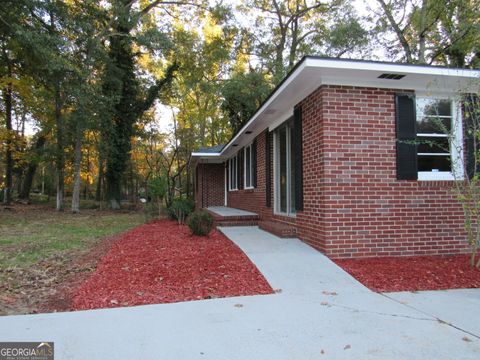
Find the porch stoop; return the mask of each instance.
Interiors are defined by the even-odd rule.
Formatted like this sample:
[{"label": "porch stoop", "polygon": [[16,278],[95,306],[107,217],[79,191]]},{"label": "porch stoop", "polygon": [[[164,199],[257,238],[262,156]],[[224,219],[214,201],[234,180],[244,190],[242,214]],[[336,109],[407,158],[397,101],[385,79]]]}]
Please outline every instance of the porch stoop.
[{"label": "porch stoop", "polygon": [[276,221],[260,221],[258,224],[259,228],[263,230],[271,233],[281,238],[293,238],[297,236],[297,228],[293,225]]},{"label": "porch stoop", "polygon": [[218,206],[219,207],[210,207],[205,209],[213,218],[215,227],[220,226],[254,226],[258,225],[259,219],[258,214],[238,209],[231,208]]}]

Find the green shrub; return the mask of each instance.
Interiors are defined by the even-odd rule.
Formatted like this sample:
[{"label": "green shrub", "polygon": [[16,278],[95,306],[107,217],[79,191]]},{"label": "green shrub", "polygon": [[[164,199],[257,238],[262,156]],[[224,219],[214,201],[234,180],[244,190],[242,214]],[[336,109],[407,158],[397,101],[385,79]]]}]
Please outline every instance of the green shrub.
[{"label": "green shrub", "polygon": [[179,224],[184,224],[187,218],[193,211],[195,206],[194,202],[190,199],[184,198],[176,198],[172,203],[168,209],[168,213],[169,217],[173,220],[177,220]]},{"label": "green shrub", "polygon": [[196,211],[190,214],[187,222],[190,229],[194,235],[205,236],[209,234],[212,229],[213,225],[213,220],[209,213],[205,211],[201,210],[202,211]]},{"label": "green shrub", "polygon": [[157,203],[158,215],[160,218],[162,215],[162,206],[163,202],[168,190],[168,179],[166,176],[157,174],[157,175],[151,178],[148,182],[148,188],[149,193]]}]

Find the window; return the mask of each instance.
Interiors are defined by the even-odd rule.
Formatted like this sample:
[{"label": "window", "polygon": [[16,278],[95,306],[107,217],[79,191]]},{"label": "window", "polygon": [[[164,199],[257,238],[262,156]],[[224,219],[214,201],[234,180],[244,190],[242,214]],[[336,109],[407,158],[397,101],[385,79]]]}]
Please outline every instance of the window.
[{"label": "window", "polygon": [[292,145],[293,121],[289,121],[287,124],[275,131],[274,136],[274,160],[275,194],[275,212],[277,213],[291,216],[295,214],[295,165],[294,167],[291,160],[295,158],[294,149]]},{"label": "window", "polygon": [[463,177],[461,164],[462,160],[462,146],[457,146],[462,143],[462,129],[461,122],[457,120],[455,102],[448,99],[416,98],[416,122],[417,160],[418,180],[452,180],[456,177]]},{"label": "window", "polygon": [[257,169],[254,169],[255,161],[253,157],[254,157],[255,153],[253,149],[252,145],[249,145],[245,147],[244,152],[244,180],[245,188],[248,189],[254,188],[254,173]]},{"label": "window", "polygon": [[238,163],[238,158],[239,157],[235,156],[229,159],[229,189],[230,191],[234,190],[238,190],[238,175],[237,170],[238,172],[238,166],[237,161]]}]

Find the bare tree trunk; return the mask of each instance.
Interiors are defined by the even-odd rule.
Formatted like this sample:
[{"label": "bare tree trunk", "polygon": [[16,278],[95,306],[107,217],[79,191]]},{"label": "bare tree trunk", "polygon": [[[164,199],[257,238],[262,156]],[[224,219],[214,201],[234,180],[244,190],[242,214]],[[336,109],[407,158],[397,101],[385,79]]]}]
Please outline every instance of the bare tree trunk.
[{"label": "bare tree trunk", "polygon": [[77,124],[75,144],[74,157],[74,176],[73,185],[72,202],[71,209],[72,213],[80,213],[80,199],[81,177],[81,172],[82,150],[82,142],[83,132],[80,124]]},{"label": "bare tree trunk", "polygon": [[60,85],[57,83],[55,87],[55,113],[57,142],[56,145],[56,181],[57,185],[56,204],[56,211],[63,211],[64,191],[64,159],[63,130],[62,107],[60,89]]},{"label": "bare tree trunk", "polygon": [[426,63],[425,57],[426,41],[426,28],[427,4],[428,4],[427,0],[423,0],[422,2],[421,13],[420,25],[419,44],[418,61],[423,64]]},{"label": "bare tree trunk", "polygon": [[[298,17],[294,17],[296,18],[292,19],[291,26],[291,45],[289,53],[289,60],[288,69],[289,69],[293,68],[296,59],[296,55],[298,44],[299,33],[298,22]],[[299,4],[297,1],[296,8],[297,13],[299,10]]]},{"label": "bare tree trunk", "polygon": [[377,0],[380,4],[389,23],[396,35],[404,51],[406,61],[411,64],[414,60],[412,53],[412,50],[408,41],[404,34],[404,30],[401,29],[399,24],[395,20],[391,10],[385,2],[384,0]]},{"label": "bare tree trunk", "polygon": [[[3,91],[3,95],[5,107],[5,116],[7,136],[6,143],[5,165],[6,167],[6,178],[4,196],[4,205],[10,205],[12,198],[13,174],[13,169],[14,163],[12,151],[13,144],[12,113],[12,107],[13,97],[12,84],[8,83],[5,87]],[[4,56],[7,63],[8,71],[8,76],[11,77],[12,75],[12,71],[10,61],[7,54],[4,51]]]},{"label": "bare tree trunk", "polygon": [[6,117],[6,128],[7,132],[6,151],[5,159],[6,161],[6,179],[4,197],[4,205],[10,205],[12,198],[13,174],[13,162],[12,149],[13,145],[12,136],[13,129],[12,128],[12,89],[10,83],[4,90],[4,97]]},{"label": "bare tree trunk", "polygon": [[[32,159],[28,165],[25,174],[21,190],[19,193],[19,198],[25,200],[29,200],[29,197],[33,181],[38,165],[38,160]],[[38,155],[39,150],[43,147],[46,141],[46,137],[44,134],[40,134],[35,142],[32,146],[30,153],[35,154],[33,155]],[[42,195],[44,192],[44,181],[42,178]]]},{"label": "bare tree trunk", "polygon": [[187,165],[186,168],[186,191],[187,197],[190,197],[190,186],[191,182],[190,175],[190,165]]},{"label": "bare tree trunk", "polygon": [[98,163],[98,176],[96,189],[95,196],[95,200],[98,201],[102,201],[103,199],[103,195],[104,169],[104,164],[103,155],[102,151],[99,152]]},{"label": "bare tree trunk", "polygon": [[86,172],[86,180],[84,190],[84,200],[87,200],[90,196],[90,191],[89,187],[90,179],[90,173],[91,169],[90,160],[90,151],[89,147],[87,147],[86,158],[86,163],[87,167]]}]

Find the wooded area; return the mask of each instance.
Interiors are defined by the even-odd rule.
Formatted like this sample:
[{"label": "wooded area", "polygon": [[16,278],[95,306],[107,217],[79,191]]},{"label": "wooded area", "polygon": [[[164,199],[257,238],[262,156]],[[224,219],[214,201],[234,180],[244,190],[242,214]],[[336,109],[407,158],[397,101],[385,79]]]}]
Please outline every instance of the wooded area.
[{"label": "wooded area", "polygon": [[[193,172],[188,162],[192,150],[225,142],[236,132],[300,58],[305,55],[382,60],[472,68],[480,67],[480,0],[375,0],[369,1],[335,0],[243,0],[239,1],[75,0],[2,0],[0,8],[0,200],[7,205],[16,200],[28,201],[33,192],[56,197],[56,209],[63,210],[66,196],[71,197],[71,211],[78,212],[80,198],[106,201],[111,209],[119,209],[123,200],[136,201],[141,196],[150,197],[149,189],[164,183],[167,205],[177,196],[191,197],[193,190]],[[167,128],[164,124],[169,118],[172,122]]]}]

